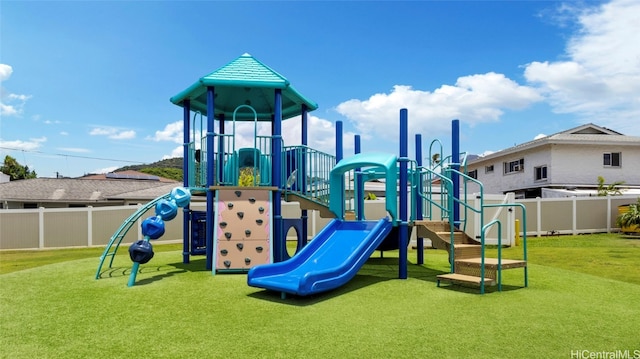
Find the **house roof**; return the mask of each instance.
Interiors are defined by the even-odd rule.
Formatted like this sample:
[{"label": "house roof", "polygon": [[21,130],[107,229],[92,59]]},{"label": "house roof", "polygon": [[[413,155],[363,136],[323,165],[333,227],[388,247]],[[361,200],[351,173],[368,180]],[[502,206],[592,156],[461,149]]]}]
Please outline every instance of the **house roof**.
[{"label": "house roof", "polygon": [[[227,120],[233,119],[235,110],[242,105],[249,105],[256,110],[258,121],[271,121],[275,106],[274,89],[280,89],[282,94],[282,118],[287,119],[299,115],[303,104],[307,106],[308,111],[312,111],[318,108],[317,104],[304,96],[294,89],[286,78],[259,61],[249,54],[245,53],[236,59],[211,73],[202,77],[187,89],[172,97],[169,101],[183,108],[185,100],[190,100],[190,107],[192,111],[200,112],[203,116],[207,116],[207,88],[211,86],[215,88],[215,116],[223,114]],[[254,121],[254,113],[247,109],[236,112],[236,120],[243,121]]]},{"label": "house roof", "polygon": [[18,180],[0,184],[0,201],[30,202],[61,202],[90,204],[95,203],[105,203],[122,200],[143,200],[152,199],[169,192],[174,187],[179,186],[181,182],[169,182],[122,179],[91,179],[81,178],[77,179],[63,178],[34,178],[36,179]]},{"label": "house roof", "polygon": [[477,163],[534,148],[551,144],[572,144],[589,145],[587,144],[602,145],[640,146],[640,137],[631,136],[627,136],[613,130],[590,123],[527,142],[499,151],[483,156],[475,158],[469,161],[469,164]]},{"label": "house roof", "polygon": [[151,175],[144,173],[132,170],[128,170],[124,171],[96,174],[92,174],[81,177],[80,179],[93,179],[97,180],[114,179],[138,180],[155,181],[166,183],[176,183],[177,181],[159,176]]}]

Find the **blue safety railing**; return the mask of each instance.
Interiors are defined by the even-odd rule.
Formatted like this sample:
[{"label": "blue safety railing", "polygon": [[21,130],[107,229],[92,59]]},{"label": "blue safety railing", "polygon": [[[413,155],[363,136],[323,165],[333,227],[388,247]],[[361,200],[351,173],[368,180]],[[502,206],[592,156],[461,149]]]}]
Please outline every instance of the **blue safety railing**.
[{"label": "blue safety railing", "polygon": [[[286,197],[289,194],[296,194],[304,197],[312,201],[325,206],[329,206],[330,180],[330,176],[331,170],[336,166],[336,156],[302,145],[283,147],[283,161],[282,176],[285,180],[283,190]],[[348,203],[352,202],[348,196],[354,191],[347,191],[345,199]],[[350,184],[352,183],[353,175],[349,175],[347,180]],[[353,188],[353,185],[345,187]]]}]

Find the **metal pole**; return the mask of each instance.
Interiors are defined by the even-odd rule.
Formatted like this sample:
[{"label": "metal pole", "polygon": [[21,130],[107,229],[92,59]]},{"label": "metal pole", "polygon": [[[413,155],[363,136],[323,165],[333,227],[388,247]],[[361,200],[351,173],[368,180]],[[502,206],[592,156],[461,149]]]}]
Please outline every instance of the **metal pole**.
[{"label": "metal pole", "polygon": [[[189,163],[192,159],[190,155],[189,147],[190,139],[190,100],[186,99],[183,103],[183,140],[184,144],[183,159],[183,184],[186,189],[190,186],[189,179]],[[188,205],[183,208],[183,263],[187,265],[190,261],[190,207]]]},{"label": "metal pole", "polygon": [[214,140],[215,132],[214,125],[215,119],[214,115],[215,107],[215,91],[214,87],[211,86],[207,88],[207,135],[206,139],[207,149],[206,153],[207,161],[207,185],[206,198],[207,198],[206,211],[206,270],[210,270],[215,274],[215,268],[213,268],[213,255],[214,225],[214,193],[208,188],[214,184],[214,167],[215,163],[214,158]]},{"label": "metal pole", "polygon": [[399,242],[399,279],[407,279],[408,243],[407,203],[407,172],[408,150],[408,109],[400,109],[400,142],[399,175],[399,222],[398,240]]},{"label": "metal pole", "polygon": [[[460,151],[459,120],[455,118],[452,122],[452,169],[456,171],[460,171]],[[453,220],[456,227],[458,228],[460,223],[460,208],[459,204],[460,194],[460,187],[459,182],[460,180],[457,172],[452,172],[453,192],[454,201],[453,206]]]},{"label": "metal pole", "polygon": [[[421,168],[423,164],[422,159],[422,138],[421,134],[415,134],[415,153],[418,170],[417,177],[418,180],[416,186],[417,187],[414,200],[416,208],[416,220],[423,220],[423,202],[421,194],[423,190],[423,185],[422,181]],[[417,264],[422,265],[424,262],[424,239],[421,237],[417,237]]]}]

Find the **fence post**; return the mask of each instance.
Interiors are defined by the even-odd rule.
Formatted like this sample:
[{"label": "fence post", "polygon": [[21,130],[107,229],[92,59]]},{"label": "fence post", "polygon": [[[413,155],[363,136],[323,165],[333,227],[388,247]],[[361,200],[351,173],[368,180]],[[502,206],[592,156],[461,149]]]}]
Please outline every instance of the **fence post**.
[{"label": "fence post", "polygon": [[[508,246],[515,246],[515,231],[514,227],[515,223],[515,207],[507,207],[507,214],[506,212],[507,222],[506,229],[508,241],[509,241]],[[512,192],[508,192],[505,197],[505,203],[515,203],[515,194]]]},{"label": "fence post", "polygon": [[44,211],[45,207],[39,207],[38,209],[38,213],[39,231],[38,236],[39,234],[39,248],[42,249],[44,248]]},{"label": "fence post", "polygon": [[542,226],[541,219],[541,199],[540,197],[536,197],[536,210],[537,222],[536,235],[537,237],[541,237],[541,230]]},{"label": "fence post", "polygon": [[572,197],[572,235],[576,235],[578,233],[577,230],[577,197]]},{"label": "fence post", "polygon": [[92,224],[93,208],[92,206],[88,206],[87,215],[87,244],[90,248],[93,244],[92,235]]},{"label": "fence post", "polygon": [[609,196],[607,196],[607,225],[606,230],[607,228],[607,233],[611,233],[611,197]]}]

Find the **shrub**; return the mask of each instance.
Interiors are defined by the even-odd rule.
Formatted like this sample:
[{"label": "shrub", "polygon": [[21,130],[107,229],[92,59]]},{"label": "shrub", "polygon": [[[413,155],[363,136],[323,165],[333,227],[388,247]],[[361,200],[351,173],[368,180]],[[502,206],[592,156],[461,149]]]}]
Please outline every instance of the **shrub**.
[{"label": "shrub", "polygon": [[617,217],[616,223],[620,228],[627,227],[640,226],[640,196],[635,204],[630,204],[627,212],[623,213]]}]

